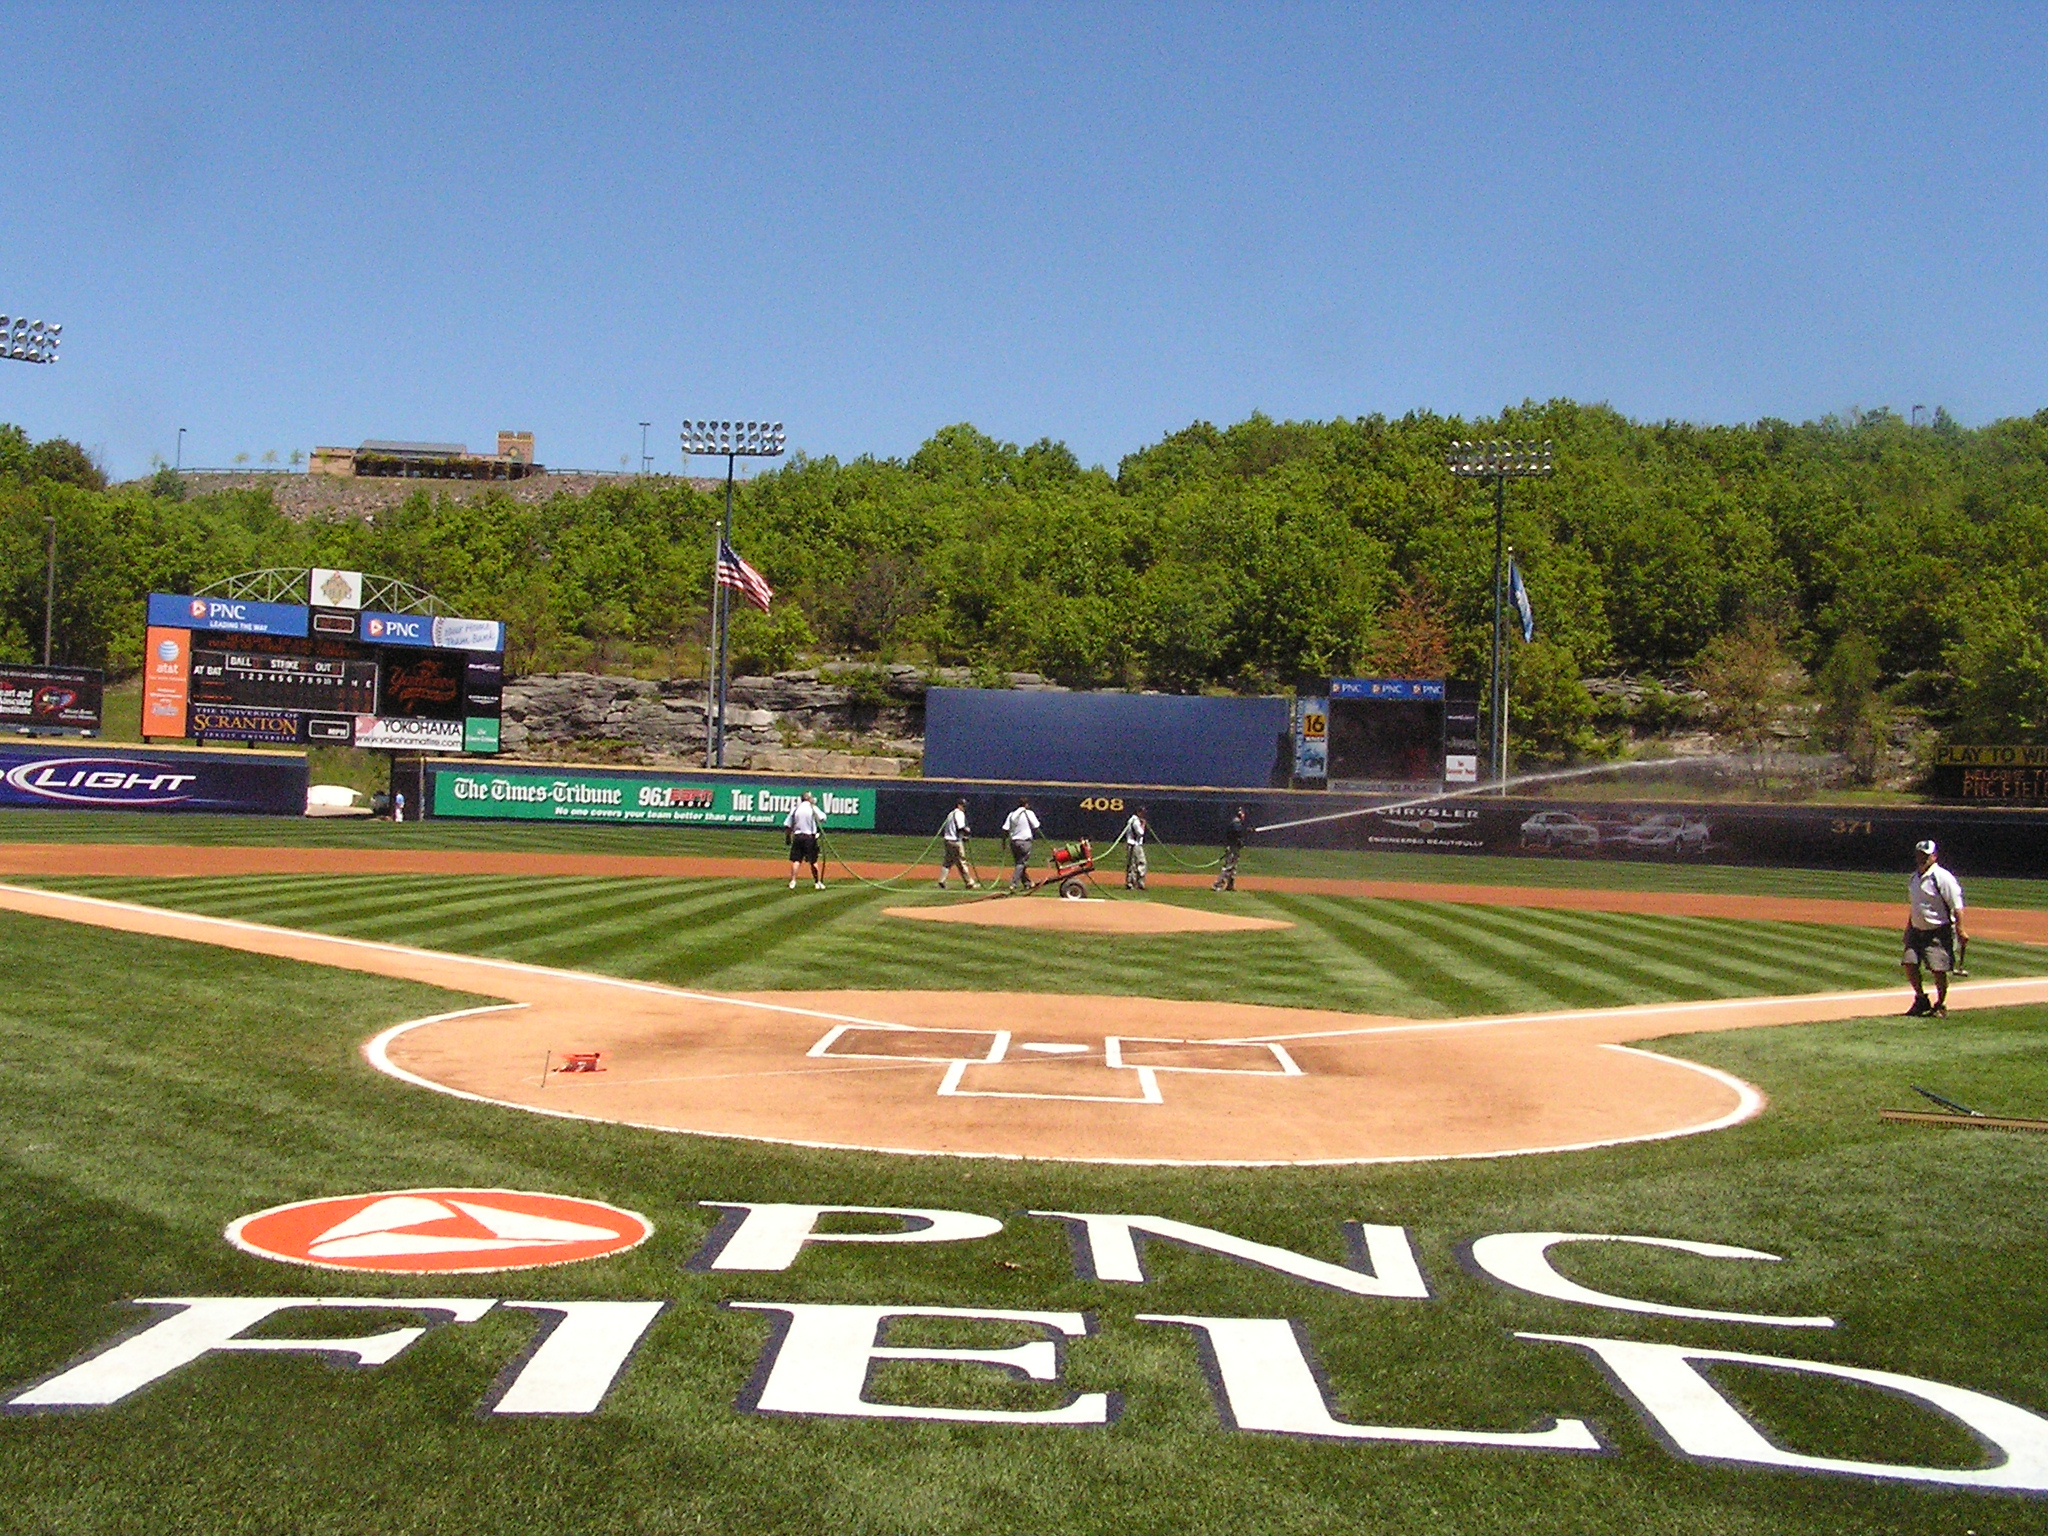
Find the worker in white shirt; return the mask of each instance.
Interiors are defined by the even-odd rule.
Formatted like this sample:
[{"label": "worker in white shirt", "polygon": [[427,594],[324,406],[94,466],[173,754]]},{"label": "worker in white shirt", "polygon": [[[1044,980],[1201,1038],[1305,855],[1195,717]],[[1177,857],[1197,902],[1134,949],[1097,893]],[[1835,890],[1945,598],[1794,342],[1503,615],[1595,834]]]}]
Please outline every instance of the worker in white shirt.
[{"label": "worker in white shirt", "polygon": [[[1964,897],[1958,880],[1937,862],[1937,844],[1930,839],[1915,844],[1916,872],[1909,880],[1909,921],[1904,938],[1903,970],[1915,993],[1907,1016],[1946,1016],[1946,993],[1960,945],[1967,943],[1963,925]],[[1921,972],[1923,964],[1933,975],[1937,994],[1931,1004],[1925,992]]]},{"label": "worker in white shirt", "polygon": [[1126,889],[1144,890],[1146,886],[1147,866],[1146,841],[1151,834],[1147,806],[1140,805],[1127,822],[1118,836],[1127,849],[1124,885]]},{"label": "worker in white shirt", "polygon": [[978,889],[979,884],[967,854],[966,842],[970,832],[965,799],[958,799],[942,823],[939,835],[943,845],[942,872],[937,883],[939,889],[947,889],[948,874],[957,867],[967,888]]},{"label": "worker in white shirt", "polygon": [[806,790],[785,819],[785,829],[789,844],[791,872],[788,889],[797,889],[799,864],[809,863],[814,889],[824,889],[819,859],[819,837],[825,817],[813,802],[812,793]]},{"label": "worker in white shirt", "polygon": [[1020,799],[1019,804],[1004,821],[1001,830],[1008,843],[1014,866],[1011,888],[1015,890],[1024,888],[1028,881],[1027,870],[1033,839],[1043,825],[1030,808],[1028,799]]}]

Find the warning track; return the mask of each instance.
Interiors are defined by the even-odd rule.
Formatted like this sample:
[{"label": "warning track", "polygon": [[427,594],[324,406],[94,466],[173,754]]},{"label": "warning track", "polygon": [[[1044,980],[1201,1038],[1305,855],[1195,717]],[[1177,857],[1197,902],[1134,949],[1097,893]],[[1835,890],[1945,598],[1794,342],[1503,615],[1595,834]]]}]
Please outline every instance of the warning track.
[{"label": "warning track", "polygon": [[[508,961],[443,953],[13,886],[0,886],[0,909],[399,978],[507,1001],[398,1025],[365,1046],[372,1065],[410,1084],[509,1108],[672,1131],[867,1151],[1128,1163],[1254,1165],[1379,1162],[1556,1152],[1706,1132],[1737,1124],[1762,1110],[1762,1094],[1732,1075],[1631,1047],[1654,1036],[1851,1018],[1897,1011],[1900,988],[1427,1022],[1255,1005],[1027,993],[851,992],[713,994]],[[2048,1001],[2048,977],[1956,985],[1951,1009]],[[566,1051],[602,1051],[604,1072],[568,1075],[544,1070]]]}]

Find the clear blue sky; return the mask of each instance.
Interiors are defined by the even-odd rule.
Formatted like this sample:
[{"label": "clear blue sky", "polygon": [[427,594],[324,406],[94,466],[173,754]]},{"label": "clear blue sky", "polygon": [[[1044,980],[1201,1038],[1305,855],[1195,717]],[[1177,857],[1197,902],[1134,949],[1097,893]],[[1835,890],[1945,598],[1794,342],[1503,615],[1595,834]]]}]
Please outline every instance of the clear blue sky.
[{"label": "clear blue sky", "polygon": [[2048,406],[2048,7],[1090,6],[363,8],[8,8],[0,308],[65,322],[56,368],[0,363],[0,419],[86,442],[126,477],[185,438],[187,464],[392,436],[492,444],[498,427],[531,428],[547,463],[616,469],[650,419],[657,468],[679,468],[675,429],[684,415],[776,415],[811,455],[906,455],[936,427],[963,419],[1013,441],[1050,436],[1103,464],[1199,418],[1487,412],[1532,396],[1604,400],[1636,418],[1732,421],[1940,403],[1968,424]]}]

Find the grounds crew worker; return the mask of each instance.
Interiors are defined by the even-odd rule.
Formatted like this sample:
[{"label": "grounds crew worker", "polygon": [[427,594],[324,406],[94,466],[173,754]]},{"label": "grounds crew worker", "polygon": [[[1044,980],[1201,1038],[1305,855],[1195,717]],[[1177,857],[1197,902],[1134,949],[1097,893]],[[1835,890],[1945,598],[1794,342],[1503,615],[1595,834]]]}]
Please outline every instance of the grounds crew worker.
[{"label": "grounds crew worker", "polygon": [[809,863],[814,889],[824,889],[819,860],[819,835],[825,818],[813,803],[812,792],[804,791],[800,800],[785,819],[785,827],[789,842],[791,870],[789,889],[797,889],[799,864]]},{"label": "grounds crew worker", "polygon": [[1146,889],[1147,859],[1145,844],[1150,832],[1147,807],[1140,805],[1119,834],[1127,849],[1125,889]]},{"label": "grounds crew worker", "polygon": [[1020,799],[1019,804],[1003,822],[1001,830],[1008,843],[1014,866],[1011,888],[1015,890],[1021,889],[1027,884],[1027,869],[1033,838],[1043,825],[1030,808],[1028,799]]},{"label": "grounds crew worker", "polygon": [[1250,830],[1250,816],[1248,806],[1238,805],[1226,827],[1224,849],[1219,874],[1212,887],[1216,891],[1234,891],[1236,874],[1245,839]]},{"label": "grounds crew worker", "polygon": [[[1963,926],[1964,898],[1957,878],[1937,862],[1937,844],[1925,839],[1915,845],[1917,869],[1909,881],[1909,921],[1904,938],[1903,969],[1916,994],[1907,1016],[1945,1016],[1949,979],[1959,945],[1967,941]],[[1937,992],[1931,1004],[1922,985],[1921,965],[1932,971]]]},{"label": "grounds crew worker", "polygon": [[939,834],[943,845],[942,872],[937,883],[939,889],[947,889],[947,876],[954,868],[958,868],[968,889],[978,889],[979,885],[967,856],[966,841],[970,833],[965,798],[960,798],[944,820]]}]

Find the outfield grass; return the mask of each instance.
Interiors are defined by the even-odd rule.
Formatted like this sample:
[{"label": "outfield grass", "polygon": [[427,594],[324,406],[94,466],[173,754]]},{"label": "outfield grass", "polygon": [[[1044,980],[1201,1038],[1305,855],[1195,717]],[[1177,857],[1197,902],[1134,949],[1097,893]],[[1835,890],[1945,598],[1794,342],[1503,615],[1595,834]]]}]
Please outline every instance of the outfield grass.
[{"label": "outfield grass", "polygon": [[[130,1297],[186,1294],[662,1298],[674,1301],[601,1413],[584,1420],[509,1423],[479,1419],[475,1407],[532,1324],[508,1313],[437,1331],[389,1366],[349,1373],[306,1359],[213,1356],[115,1409],[0,1421],[7,1529],[41,1532],[430,1532],[1263,1533],[1897,1533],[2048,1530],[2048,1503],[1690,1463],[1671,1457],[1577,1351],[1513,1340],[1512,1329],[1682,1342],[1874,1366],[1957,1383],[2048,1413],[2048,1236],[2040,1217],[2048,1138],[1900,1129],[1875,1118],[1919,1082],[1991,1111],[2048,1112],[2048,1009],[1964,1015],[1937,1026],[1883,1020],[1694,1037],[1659,1048],[1742,1075],[1770,1093],[1767,1115],[1718,1134],[1575,1155],[1343,1170],[1171,1171],[830,1154],[541,1119],[419,1091],[369,1072],[357,1048],[378,1027],[469,1001],[394,981],[0,913],[10,984],[0,996],[0,1384],[26,1383],[128,1326]],[[1099,1326],[1068,1355],[1068,1386],[1124,1394],[1118,1422],[1092,1430],[761,1418],[734,1411],[769,1331],[760,1314],[720,1309],[730,1298],[1088,1310]],[[219,1229],[254,1208],[316,1195],[434,1185],[508,1186],[591,1196],[645,1212],[658,1228],[644,1247],[594,1264],[422,1282],[292,1269],[231,1250]],[[805,956],[823,984],[886,936],[855,892],[779,902],[727,881],[687,890],[556,883],[568,906],[497,941],[531,959],[762,983],[779,957]],[[1139,1312],[1299,1318],[1353,1420],[1517,1430],[1559,1413],[1592,1420],[1614,1449],[1603,1457],[1294,1441],[1222,1429],[1186,1333],[1134,1322]],[[1366,1303],[1221,1260],[1153,1245],[1143,1287],[1076,1279],[1063,1230],[1019,1214],[1033,1207],[1169,1215],[1335,1260],[1344,1218],[1408,1225],[1435,1300]],[[939,1206],[997,1215],[1007,1230],[978,1244],[815,1248],[785,1274],[703,1275],[683,1268],[710,1225],[702,1199]],[[1509,1229],[1639,1233],[1741,1244],[1784,1255],[1778,1265],[1711,1263],[1640,1250],[1575,1248],[1559,1264],[1583,1282],[1693,1306],[1836,1316],[1826,1333],[1680,1321],[1575,1306],[1505,1291],[1461,1268],[1459,1245]],[[1718,1378],[1776,1438],[1806,1453],[1971,1465],[1980,1453],[1946,1422],[1871,1393],[1747,1370]],[[389,936],[477,945],[520,893],[462,881],[463,915],[435,914],[417,882],[266,884],[241,900],[273,920],[318,923],[350,903]],[[888,1367],[870,1394],[1014,1408],[1045,1400],[963,1367]],[[951,985],[997,985],[1040,958],[1039,936],[981,932],[945,956]],[[1240,996],[1229,970],[1089,962],[1091,989],[1155,992],[1163,979]],[[231,892],[183,881],[157,893],[224,907]]]},{"label": "outfield grass", "polygon": [[[198,845],[468,849],[663,856],[783,857],[782,836],[768,831],[437,820],[396,825],[384,821],[195,815],[159,817],[127,813],[0,809],[0,842],[180,843]],[[1896,873],[1759,868],[1708,864],[1613,861],[1536,855],[1519,857],[1271,849],[1248,847],[1240,871],[1246,877],[1268,875],[1661,891],[1673,890],[1900,902],[1902,922],[1907,862]],[[916,859],[936,859],[935,840],[874,834],[828,833],[827,849],[842,859],[908,866]],[[2048,880],[1973,877],[1963,870],[1968,897],[1979,905],[2048,908]],[[1213,871],[1217,848],[1167,846],[1154,850],[1155,869]],[[1007,868],[994,838],[973,845],[986,870]]]}]

